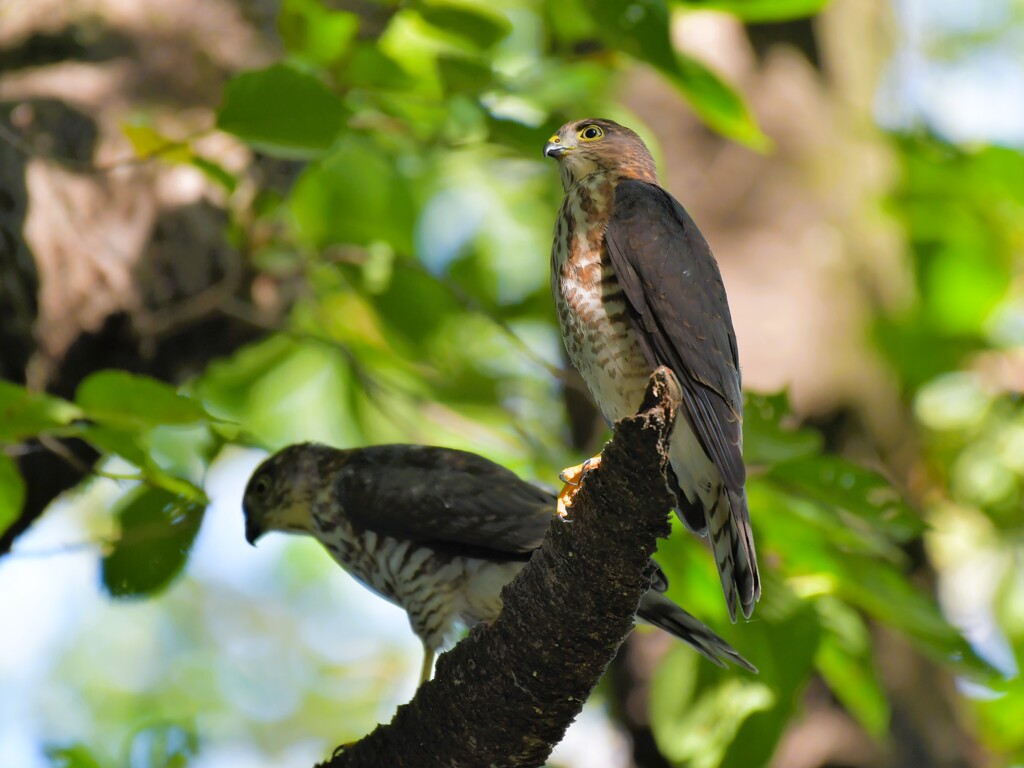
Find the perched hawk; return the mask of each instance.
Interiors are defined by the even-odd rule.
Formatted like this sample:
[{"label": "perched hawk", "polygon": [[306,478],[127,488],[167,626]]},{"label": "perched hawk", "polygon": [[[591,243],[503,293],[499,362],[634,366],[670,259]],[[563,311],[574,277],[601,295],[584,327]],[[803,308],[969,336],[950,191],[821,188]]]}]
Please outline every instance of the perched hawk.
[{"label": "perched hawk", "polygon": [[730,615],[735,622],[737,601],[748,619],[761,591],[745,491],[745,469],[742,456],[742,398],[737,346],[722,279],[707,243],[684,208],[658,184],[654,162],[642,140],[631,130],[606,119],[586,119],[565,124],[547,143],[543,154],[557,160],[565,195],[556,221],[552,250],[552,288],[567,352],[610,423],[634,414],[639,406],[650,375],[659,364],[672,368],[682,386],[684,408],[672,434],[670,460],[678,514],[693,532],[709,536]]},{"label": "perched hawk", "polygon": [[[413,445],[383,445],[344,451],[308,442],[286,448],[266,460],[252,475],[243,498],[246,538],[253,545],[263,533],[273,530],[311,535],[319,541],[345,570],[374,592],[405,609],[425,652],[421,680],[429,680],[435,652],[451,641],[457,628],[495,619],[501,610],[500,589],[515,577],[542,542],[552,518],[555,496],[518,478],[514,473],[476,454],[450,449]],[[661,594],[668,586],[660,571],[640,604],[638,616],[676,636],[722,667],[727,660],[752,671],[757,671],[725,641]]]}]

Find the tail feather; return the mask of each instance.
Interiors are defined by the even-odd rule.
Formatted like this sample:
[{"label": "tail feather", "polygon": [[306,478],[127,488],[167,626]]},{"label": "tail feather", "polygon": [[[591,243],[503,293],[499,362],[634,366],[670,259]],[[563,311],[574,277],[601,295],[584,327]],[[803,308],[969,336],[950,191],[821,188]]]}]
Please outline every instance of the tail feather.
[{"label": "tail feather", "polygon": [[643,620],[668,632],[685,642],[718,666],[725,668],[727,661],[756,674],[758,670],[722,638],[701,622],[658,592],[651,590],[645,594],[641,600],[637,616]]},{"label": "tail feather", "polygon": [[723,486],[719,486],[707,515],[709,536],[731,620],[736,622],[736,605],[739,601],[743,617],[749,618],[760,595],[760,581],[745,494],[730,492]]},{"label": "tail feather", "polygon": [[731,619],[735,623],[738,603],[744,617],[749,618],[761,592],[755,551],[745,493],[727,489],[716,466],[700,448],[691,432],[680,432],[677,426],[672,443],[672,457],[668,478],[676,492],[676,512],[690,530],[709,539]]}]

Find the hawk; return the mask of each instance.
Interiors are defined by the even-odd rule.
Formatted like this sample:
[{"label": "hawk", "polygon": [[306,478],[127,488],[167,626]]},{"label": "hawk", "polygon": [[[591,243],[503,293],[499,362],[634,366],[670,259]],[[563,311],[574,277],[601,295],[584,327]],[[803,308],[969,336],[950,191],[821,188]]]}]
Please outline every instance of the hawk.
[{"label": "hawk", "polygon": [[[706,241],[681,204],[659,185],[652,156],[639,136],[628,128],[606,119],[585,119],[564,124],[547,142],[543,154],[557,161],[565,194],[553,232],[551,283],[562,333],[569,357],[586,382],[605,418],[612,423],[637,412],[650,375],[660,364],[672,368],[683,389],[683,408],[671,438],[669,481],[677,499],[677,513],[692,532],[709,537],[731,619],[735,622],[737,601],[747,619],[760,595],[760,583],[745,491],[745,470],[742,454],[742,397],[737,345],[722,278]],[[572,484],[595,460],[566,471],[564,478]]]},{"label": "hawk", "polygon": [[[253,545],[268,530],[307,534],[318,540],[344,569],[375,593],[404,609],[425,651],[420,682],[430,678],[435,653],[450,643],[458,628],[496,619],[501,609],[501,588],[515,577],[542,542],[551,520],[556,500],[553,494],[520,479],[512,472],[476,454],[446,448],[399,444],[341,450],[311,442],[287,447],[264,461],[251,476],[243,497],[246,539]],[[662,594],[668,583],[659,570],[639,606],[638,617],[678,637],[718,665],[725,666],[726,660],[752,671],[757,670],[721,638]]]}]

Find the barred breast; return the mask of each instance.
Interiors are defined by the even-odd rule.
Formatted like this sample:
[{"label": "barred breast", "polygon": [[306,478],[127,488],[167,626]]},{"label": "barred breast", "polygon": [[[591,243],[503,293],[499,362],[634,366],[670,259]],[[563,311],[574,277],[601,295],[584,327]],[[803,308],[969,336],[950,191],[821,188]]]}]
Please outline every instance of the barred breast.
[{"label": "barred breast", "polygon": [[414,633],[433,649],[439,650],[454,642],[459,627],[494,620],[501,611],[500,591],[525,565],[519,561],[505,562],[441,553],[425,544],[379,535],[372,531],[356,531],[331,509],[322,514],[314,514],[315,537],[341,566],[365,586],[406,611]]},{"label": "barred breast", "polygon": [[556,225],[552,251],[552,289],[562,334],[569,357],[586,382],[606,419],[614,421],[633,414],[639,408],[651,369],[643,354],[627,313],[627,301],[603,248],[604,230],[611,212],[612,180],[607,174],[592,174],[571,188],[564,198]]}]

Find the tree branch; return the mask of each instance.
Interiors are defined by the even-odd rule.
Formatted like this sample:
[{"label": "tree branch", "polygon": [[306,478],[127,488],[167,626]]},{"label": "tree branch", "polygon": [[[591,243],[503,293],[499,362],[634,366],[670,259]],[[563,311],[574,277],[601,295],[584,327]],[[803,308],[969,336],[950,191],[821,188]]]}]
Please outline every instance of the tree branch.
[{"label": "tree branch", "polygon": [[439,658],[435,678],[420,688],[411,702],[399,708],[390,725],[382,725],[353,746],[338,753],[320,768],[471,766],[519,768],[542,765],[579,711],[632,628],[639,601],[650,585],[657,539],[670,533],[668,517],[673,501],[665,482],[668,442],[680,398],[679,384],[670,370],[661,367],[652,377],[639,414],[617,423],[614,436],[603,451],[601,467],[588,473],[572,506],[568,523],[555,519],[543,544],[517,578],[502,591],[504,609],[493,624],[476,626],[464,641]]}]

